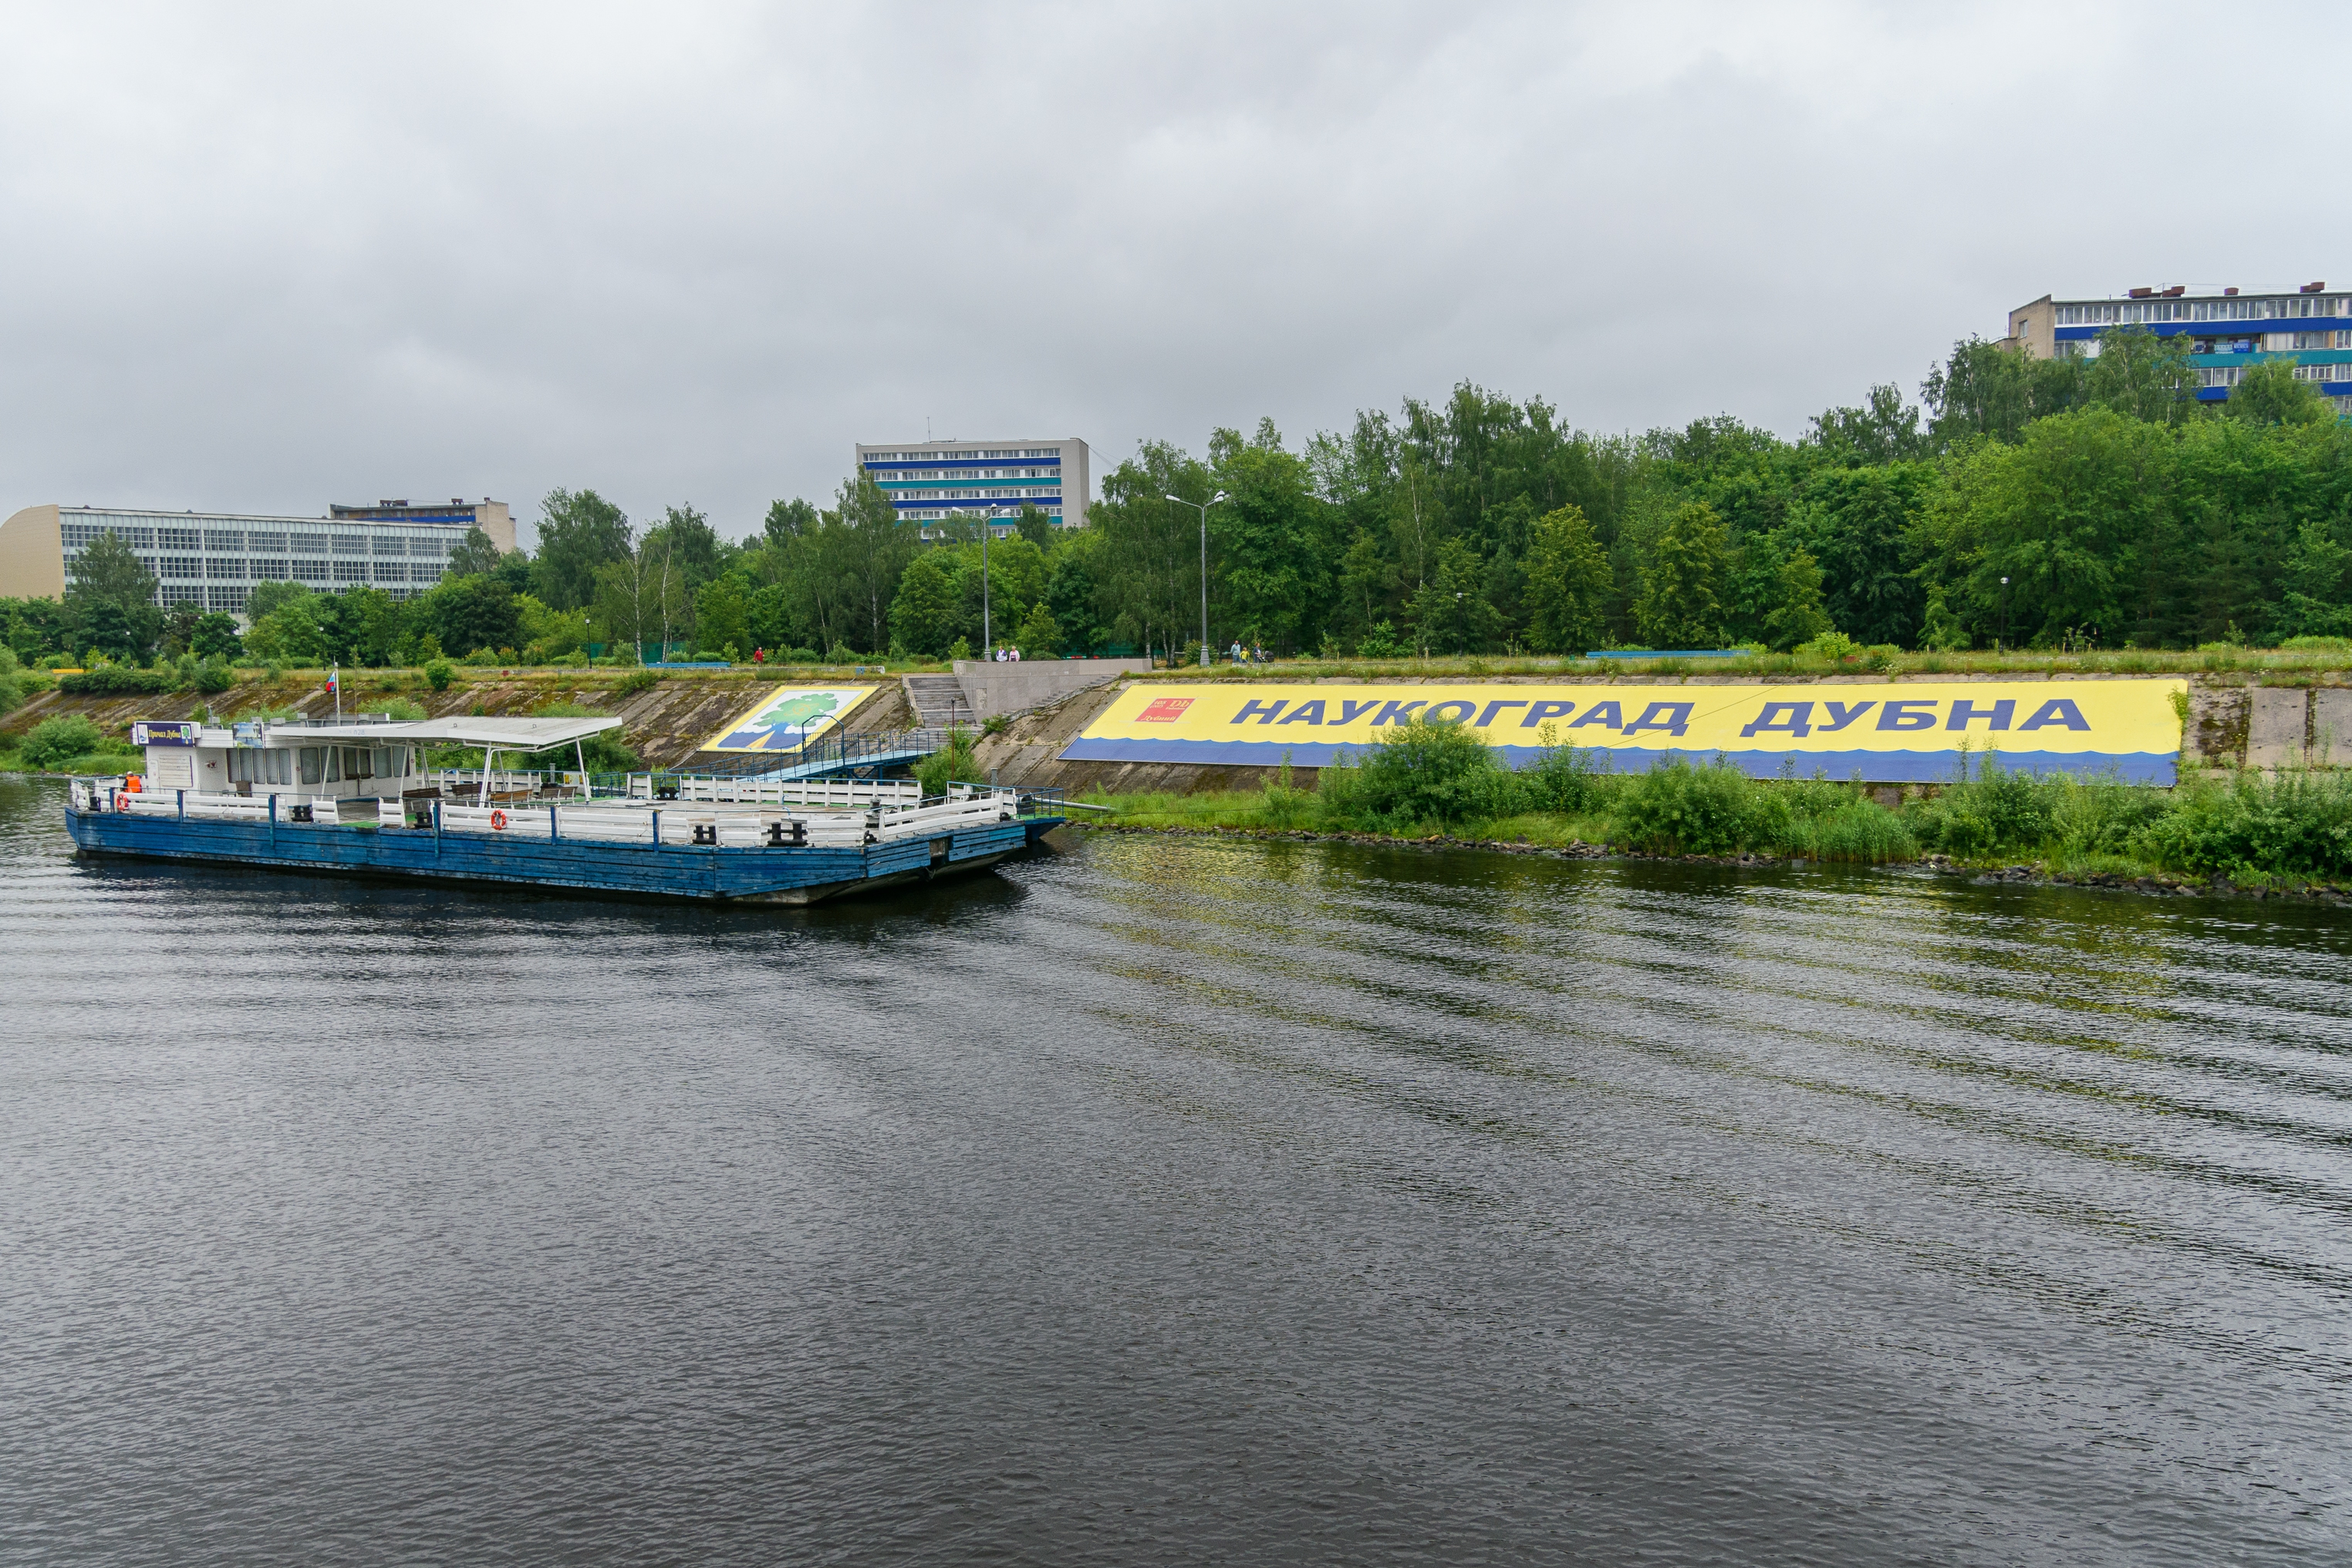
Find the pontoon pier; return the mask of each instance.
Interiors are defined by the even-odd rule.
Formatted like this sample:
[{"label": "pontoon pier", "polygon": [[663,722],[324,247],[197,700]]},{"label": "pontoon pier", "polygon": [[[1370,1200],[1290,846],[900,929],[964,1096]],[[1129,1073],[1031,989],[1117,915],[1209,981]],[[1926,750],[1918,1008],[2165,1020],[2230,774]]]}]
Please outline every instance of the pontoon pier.
[{"label": "pontoon pier", "polygon": [[[945,797],[924,799],[913,779],[816,776],[879,771],[872,763],[919,758],[925,737],[900,737],[824,768],[820,758],[780,758],[766,772],[592,774],[495,767],[499,752],[515,758],[566,747],[584,764],[584,740],[622,722],[616,718],[467,718],[418,721],[261,722],[227,727],[158,722],[133,727],[147,756],[144,774],[75,779],[68,789],[68,830],[82,852],[366,875],[542,886],[683,898],[798,904],[992,865],[1022,851],[1065,821],[1059,793],[953,784]],[[481,768],[434,770],[419,765],[426,747],[482,747]]]}]

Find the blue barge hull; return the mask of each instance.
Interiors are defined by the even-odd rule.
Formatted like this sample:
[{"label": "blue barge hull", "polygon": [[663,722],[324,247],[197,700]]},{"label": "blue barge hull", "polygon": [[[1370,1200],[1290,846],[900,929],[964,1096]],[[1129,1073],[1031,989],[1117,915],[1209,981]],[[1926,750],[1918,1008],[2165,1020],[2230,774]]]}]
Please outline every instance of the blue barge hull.
[{"label": "blue barge hull", "polygon": [[1066,819],[1037,817],[859,847],[730,847],[496,837],[419,829],[226,821],[69,809],[66,826],[79,850],[85,853],[246,865],[274,870],[542,887],[681,899],[804,904],[847,894],[982,869],[1023,851]]}]

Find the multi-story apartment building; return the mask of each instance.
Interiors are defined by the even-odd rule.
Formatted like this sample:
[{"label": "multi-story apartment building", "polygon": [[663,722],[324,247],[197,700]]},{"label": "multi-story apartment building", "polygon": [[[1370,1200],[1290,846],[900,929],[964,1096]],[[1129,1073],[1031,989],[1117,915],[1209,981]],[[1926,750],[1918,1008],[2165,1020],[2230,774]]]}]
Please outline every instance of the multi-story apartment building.
[{"label": "multi-story apartment building", "polygon": [[296,580],[325,592],[368,584],[402,600],[425,591],[444,576],[448,558],[472,528],[479,528],[502,551],[515,548],[514,526],[507,505],[486,499],[478,504],[455,500],[443,507],[385,499],[373,506],[332,506],[324,518],[184,512],[50,504],[23,508],[0,524],[0,597],[58,597],[65,592],[82,550],[104,533],[119,535],[158,579],[158,601],[166,606],[186,601],[241,616],[251,584],[270,580]]},{"label": "multi-story apartment building", "polygon": [[1084,527],[1089,486],[1087,444],[1074,438],[857,444],[856,465],[891,497],[900,521],[920,525],[927,538],[951,522],[989,520],[998,537],[1008,531],[1024,503],[1038,506],[1057,527]]},{"label": "multi-story apartment building", "polygon": [[2237,288],[2140,287],[2104,298],[2040,299],[2011,311],[2003,346],[2041,358],[2096,355],[2100,333],[2121,327],[2140,326],[2160,336],[2188,336],[2201,401],[2222,402],[2250,366],[2273,359],[2290,360],[2298,378],[2315,382],[2343,413],[2352,414],[2352,294],[2329,294],[2324,282],[2312,282],[2292,291],[2246,293]]}]

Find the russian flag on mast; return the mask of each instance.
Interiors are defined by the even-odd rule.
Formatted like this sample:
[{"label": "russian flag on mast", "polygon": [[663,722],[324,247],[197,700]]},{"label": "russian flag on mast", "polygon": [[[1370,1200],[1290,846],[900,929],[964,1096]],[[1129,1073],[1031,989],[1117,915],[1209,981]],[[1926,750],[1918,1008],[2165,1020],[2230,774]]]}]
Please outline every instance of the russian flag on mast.
[{"label": "russian flag on mast", "polygon": [[336,718],[340,721],[339,659],[331,668],[329,686],[330,693],[334,695]]}]

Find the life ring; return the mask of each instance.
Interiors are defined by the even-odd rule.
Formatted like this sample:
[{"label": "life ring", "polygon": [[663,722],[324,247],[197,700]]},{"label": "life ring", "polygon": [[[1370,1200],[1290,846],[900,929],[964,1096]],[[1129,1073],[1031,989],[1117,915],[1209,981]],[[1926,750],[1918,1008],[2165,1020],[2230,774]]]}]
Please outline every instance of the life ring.
[{"label": "life ring", "polygon": [[119,812],[128,812],[131,809],[131,800],[129,792],[124,790],[117,790],[114,799],[114,809]]},{"label": "life ring", "polygon": [[508,825],[508,814],[502,810],[494,809],[490,814],[489,822],[494,831],[504,831]]}]

